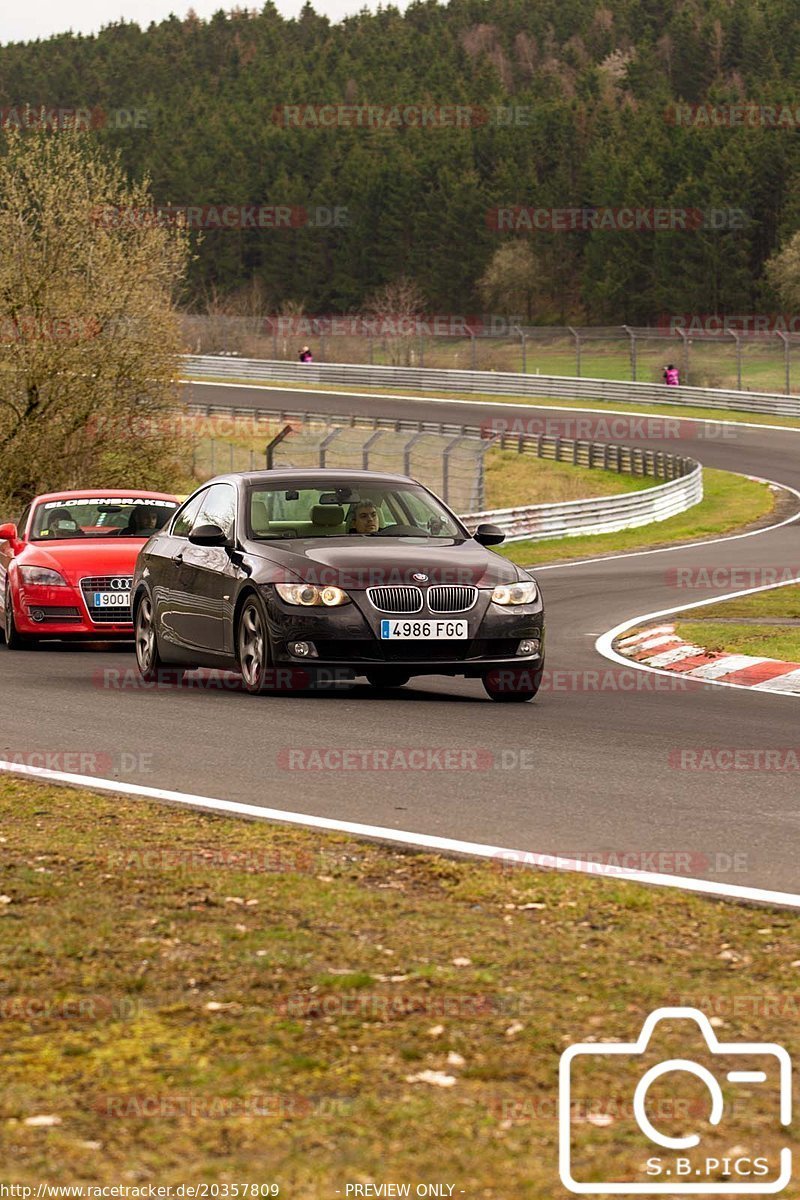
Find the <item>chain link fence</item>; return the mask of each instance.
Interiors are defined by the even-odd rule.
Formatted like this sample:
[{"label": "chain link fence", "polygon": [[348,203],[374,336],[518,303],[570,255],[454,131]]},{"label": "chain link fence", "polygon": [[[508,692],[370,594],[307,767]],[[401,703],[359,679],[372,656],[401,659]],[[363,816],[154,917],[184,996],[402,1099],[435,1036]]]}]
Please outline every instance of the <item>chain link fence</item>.
[{"label": "chain link fence", "polygon": [[[184,337],[187,353],[297,361],[302,348],[308,344],[316,362],[326,362],[512,372],[623,381],[662,382],[663,368],[671,363],[679,369],[681,383],[688,386],[785,393],[800,392],[800,334],[770,329],[759,332],[741,332],[728,328],[687,333],[685,325],[646,327],[542,327],[518,325],[497,317],[432,319],[408,318],[406,332],[378,336],[352,332],[368,323],[360,318],[256,318],[212,316],[184,316]],[[437,325],[464,329],[460,334],[436,331]]]},{"label": "chain link fence", "polygon": [[[237,447],[251,458],[237,467],[235,445],[220,438],[207,439],[219,470],[242,470],[281,467],[362,469],[413,476],[441,496],[472,530],[484,520],[499,524],[509,541],[575,535],[633,528],[675,516],[703,499],[703,469],[696,460],[651,449],[536,434],[490,433],[483,427],[376,417],[324,414],[282,410],[261,410],[249,413],[220,406],[192,405],[188,410],[198,422],[232,421],[236,430],[237,412],[249,422],[256,421],[262,436],[268,437],[260,458],[252,448]],[[593,469],[602,469],[664,481],[640,492],[492,510],[486,510],[486,454],[493,448]]]},{"label": "chain link fence", "polygon": [[456,511],[469,511],[485,505],[485,458],[496,440],[481,438],[477,430],[468,435],[459,426],[430,426],[420,423],[296,413],[254,414],[227,417],[210,409],[189,409],[195,415],[192,468],[195,479],[204,480],[218,474],[278,467],[311,468],[326,467],[360,469],[413,476],[439,495]]}]

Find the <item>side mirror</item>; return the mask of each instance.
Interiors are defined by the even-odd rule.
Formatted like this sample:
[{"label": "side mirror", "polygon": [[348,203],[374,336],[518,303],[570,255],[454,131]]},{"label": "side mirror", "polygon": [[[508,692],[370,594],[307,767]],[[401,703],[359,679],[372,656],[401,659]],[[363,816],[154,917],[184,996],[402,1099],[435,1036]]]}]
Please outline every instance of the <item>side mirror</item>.
[{"label": "side mirror", "polygon": [[229,543],[229,539],[220,527],[214,524],[206,524],[197,526],[190,532],[188,539],[191,544],[208,547],[227,546]]},{"label": "side mirror", "polygon": [[483,523],[477,527],[473,538],[480,544],[486,546],[491,546],[501,544],[505,539],[505,534],[500,528],[495,525],[487,523]]},{"label": "side mirror", "polygon": [[8,542],[14,544],[18,543],[18,532],[16,524],[11,522],[0,525],[0,542]]}]

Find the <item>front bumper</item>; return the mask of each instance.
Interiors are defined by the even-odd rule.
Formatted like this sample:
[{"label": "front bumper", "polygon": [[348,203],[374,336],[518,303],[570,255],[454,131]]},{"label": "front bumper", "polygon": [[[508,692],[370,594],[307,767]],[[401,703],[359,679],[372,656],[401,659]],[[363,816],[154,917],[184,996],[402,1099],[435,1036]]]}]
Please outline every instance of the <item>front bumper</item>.
[{"label": "front bumper", "polygon": [[21,586],[13,599],[15,624],[20,634],[42,638],[68,639],[73,638],[104,640],[133,637],[133,627],[131,619],[96,622],[91,619],[83,596],[79,588],[68,586],[51,587],[26,584]]},{"label": "front bumper", "polygon": [[[266,604],[270,635],[276,666],[304,664],[308,668],[352,669],[355,674],[390,667],[413,675],[438,674],[478,677],[497,667],[537,668],[544,660],[544,612],[541,595],[535,604],[504,608],[491,603],[487,590],[480,590],[476,604],[468,611],[445,614],[445,619],[465,619],[468,623],[468,639],[410,641],[380,639],[380,623],[384,618],[405,619],[406,614],[389,614],[372,608],[364,592],[350,591],[351,603],[335,608],[302,608],[284,603],[270,586],[261,590]],[[292,642],[313,642],[317,656],[298,658],[287,649]],[[521,641],[535,638],[541,643],[538,654],[518,656],[517,649]],[[441,620],[444,614],[423,608],[411,620]]]}]

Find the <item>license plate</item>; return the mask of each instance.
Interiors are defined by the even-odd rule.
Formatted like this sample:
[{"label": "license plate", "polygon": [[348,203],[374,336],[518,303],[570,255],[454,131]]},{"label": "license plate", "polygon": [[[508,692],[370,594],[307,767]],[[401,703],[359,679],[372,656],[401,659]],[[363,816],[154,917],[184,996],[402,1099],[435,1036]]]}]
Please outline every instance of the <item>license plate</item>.
[{"label": "license plate", "polygon": [[383,619],[381,623],[380,635],[382,640],[463,640],[468,638],[468,620],[393,620]]},{"label": "license plate", "polygon": [[131,601],[131,597],[130,592],[95,592],[93,598],[93,606],[96,608],[109,608],[130,609]]}]

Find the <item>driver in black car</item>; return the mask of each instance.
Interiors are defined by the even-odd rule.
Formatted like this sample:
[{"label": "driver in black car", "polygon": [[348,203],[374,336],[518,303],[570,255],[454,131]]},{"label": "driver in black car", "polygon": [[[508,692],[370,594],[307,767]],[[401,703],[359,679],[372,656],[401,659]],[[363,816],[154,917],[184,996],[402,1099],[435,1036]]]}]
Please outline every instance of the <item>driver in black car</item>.
[{"label": "driver in black car", "polygon": [[380,528],[380,520],[378,510],[375,504],[370,501],[362,501],[355,506],[351,519],[351,531],[358,534],[373,534],[378,532]]}]

